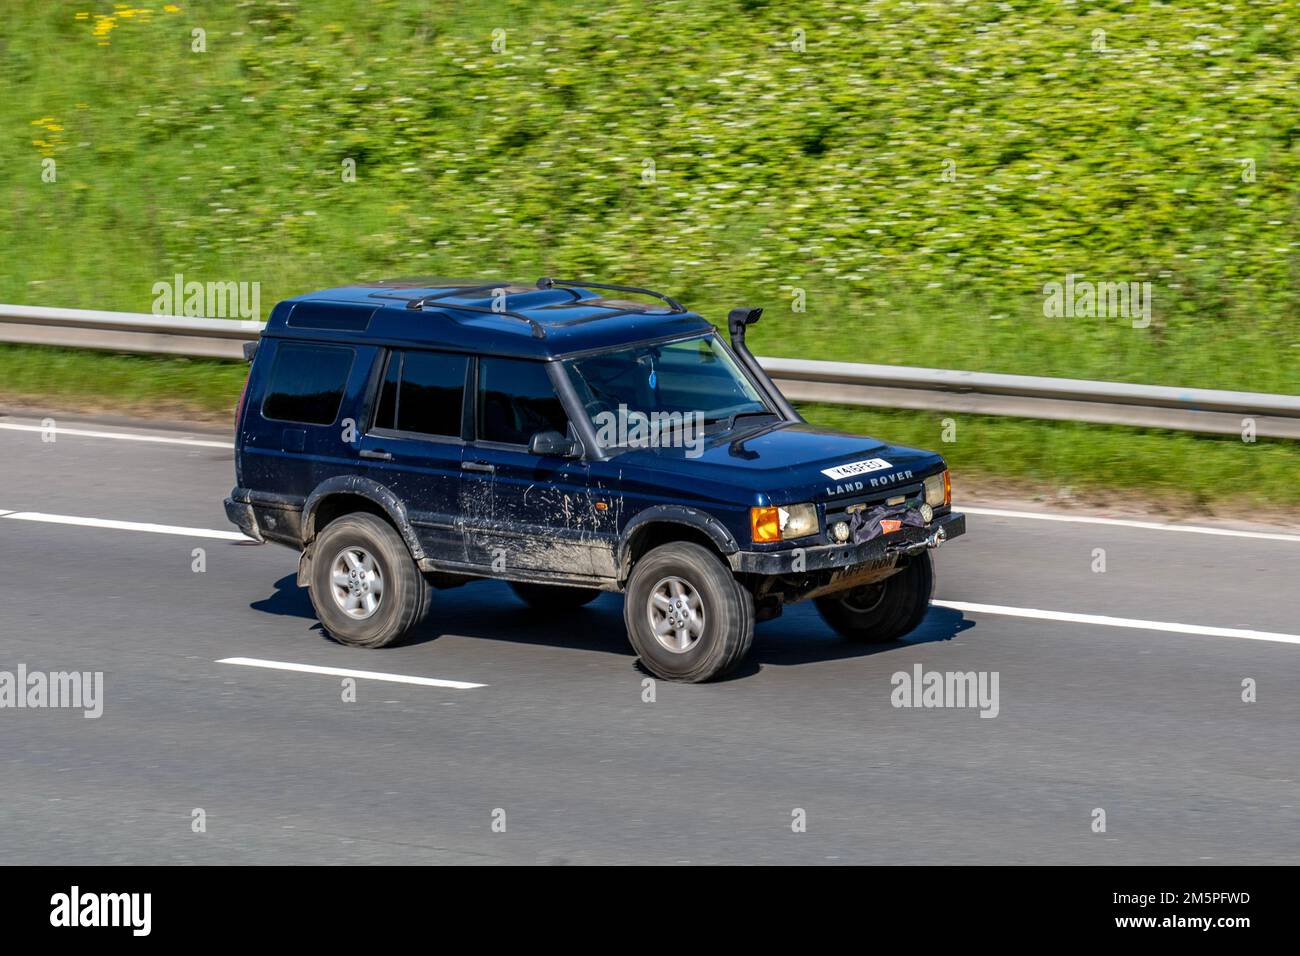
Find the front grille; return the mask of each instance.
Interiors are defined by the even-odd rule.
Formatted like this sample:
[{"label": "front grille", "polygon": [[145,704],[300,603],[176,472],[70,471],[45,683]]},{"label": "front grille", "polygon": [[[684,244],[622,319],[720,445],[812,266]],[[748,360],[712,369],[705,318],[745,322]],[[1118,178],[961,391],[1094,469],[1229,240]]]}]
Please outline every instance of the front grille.
[{"label": "front grille", "polygon": [[852,512],[860,510],[868,511],[889,501],[894,501],[909,508],[919,508],[924,499],[924,487],[922,483],[915,483],[887,489],[873,489],[870,493],[834,499],[825,503],[821,537],[828,542],[834,542],[829,530],[839,520],[849,521]]}]

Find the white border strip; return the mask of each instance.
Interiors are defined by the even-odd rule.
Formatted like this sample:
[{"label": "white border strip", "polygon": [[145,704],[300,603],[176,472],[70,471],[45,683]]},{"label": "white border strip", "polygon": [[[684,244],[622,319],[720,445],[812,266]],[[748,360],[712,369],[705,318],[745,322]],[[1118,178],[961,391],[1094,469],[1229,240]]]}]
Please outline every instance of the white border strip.
[{"label": "white border strip", "polygon": [[376,680],[399,683],[464,690],[482,688],[486,684],[352,669],[301,664],[240,657],[233,657],[215,661],[218,663],[331,676]]},{"label": "white border strip", "polygon": [[0,519],[16,520],[119,530],[133,531],[225,540],[246,541],[251,540],[240,532],[136,522],[30,512],[6,512],[0,509]]},{"label": "white border strip", "polygon": [[967,514],[1010,518],[1106,525],[1150,530],[1184,532],[1234,537],[1300,542],[1300,534],[1261,532],[1203,526],[1170,524],[1166,523],[1065,514],[1043,513],[954,505],[954,510]]},{"label": "white border strip", "polygon": [[189,438],[181,438],[147,434],[139,434],[124,432],[108,432],[69,428],[58,426],[48,429],[42,426],[11,423],[0,423],[0,429],[29,432],[49,432],[55,436],[63,435],[94,438],[124,440],[212,448],[233,449],[233,443]]},{"label": "white border strip", "polygon": [[1216,637],[1225,637],[1300,645],[1300,635],[1220,627],[1164,622],[1096,615],[972,603],[935,600],[930,603],[935,606],[964,612],[989,614],[1061,622],[1075,623]]}]

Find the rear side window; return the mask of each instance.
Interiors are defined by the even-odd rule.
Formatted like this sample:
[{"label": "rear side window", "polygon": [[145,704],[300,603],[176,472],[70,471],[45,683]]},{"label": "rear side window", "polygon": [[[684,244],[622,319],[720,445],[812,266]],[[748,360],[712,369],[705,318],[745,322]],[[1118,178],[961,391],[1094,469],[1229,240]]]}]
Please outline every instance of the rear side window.
[{"label": "rear side window", "polygon": [[479,360],[476,411],[477,436],[480,440],[520,445],[526,445],[534,434],[547,431],[566,432],[568,424],[566,415],[552,385],[544,363],[524,360],[485,358]]},{"label": "rear side window", "polygon": [[376,309],[355,306],[312,303],[298,303],[292,310],[286,324],[291,327],[357,331],[365,331]]},{"label": "rear side window", "polygon": [[336,420],[354,358],[354,350],[349,348],[309,344],[281,343],[277,349],[262,409],[263,418],[305,424],[329,425]]},{"label": "rear side window", "polygon": [[374,421],[374,427],[436,436],[459,437],[461,433],[462,411],[467,358],[462,355],[415,351],[395,351],[390,353]]}]

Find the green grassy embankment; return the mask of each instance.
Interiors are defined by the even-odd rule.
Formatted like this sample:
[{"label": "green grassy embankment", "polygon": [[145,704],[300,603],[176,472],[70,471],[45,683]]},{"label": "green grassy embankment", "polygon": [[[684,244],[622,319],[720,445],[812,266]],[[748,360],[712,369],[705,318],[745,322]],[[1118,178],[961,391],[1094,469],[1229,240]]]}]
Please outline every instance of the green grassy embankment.
[{"label": "green grassy embankment", "polygon": [[[734,0],[716,3],[556,0],[430,5],[422,0],[131,4],[20,0],[7,6],[0,38],[1,302],[150,311],[154,283],[172,278],[260,282],[263,311],[283,296],[363,277],[421,274],[597,277],[663,288],[717,321],[736,303],[768,308],[751,344],[763,354],[1295,393],[1300,345],[1300,134],[1293,93],[1300,85],[1300,13],[1294,3],[1143,5],[1116,2],[1046,5]],[[959,416],[959,441],[943,448],[964,473],[1058,486],[1164,490],[1208,504],[1298,504],[1296,445]],[[237,395],[243,369],[215,364],[0,347],[2,400],[223,417]],[[1045,317],[1043,287],[1071,273],[1096,282],[1151,282],[1151,321],[1138,329],[1127,316]],[[936,446],[939,415],[817,408],[819,420]]]}]

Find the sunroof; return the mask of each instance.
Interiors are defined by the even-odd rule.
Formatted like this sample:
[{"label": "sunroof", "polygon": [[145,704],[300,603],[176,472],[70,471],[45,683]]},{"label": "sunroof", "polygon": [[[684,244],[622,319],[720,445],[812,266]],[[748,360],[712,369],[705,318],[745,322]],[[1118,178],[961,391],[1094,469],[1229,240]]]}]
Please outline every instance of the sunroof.
[{"label": "sunroof", "polygon": [[630,300],[621,300],[598,297],[589,298],[551,304],[539,308],[547,310],[566,310],[593,307],[624,312],[636,312],[666,314],[672,310],[665,308],[657,308],[647,303]]}]

